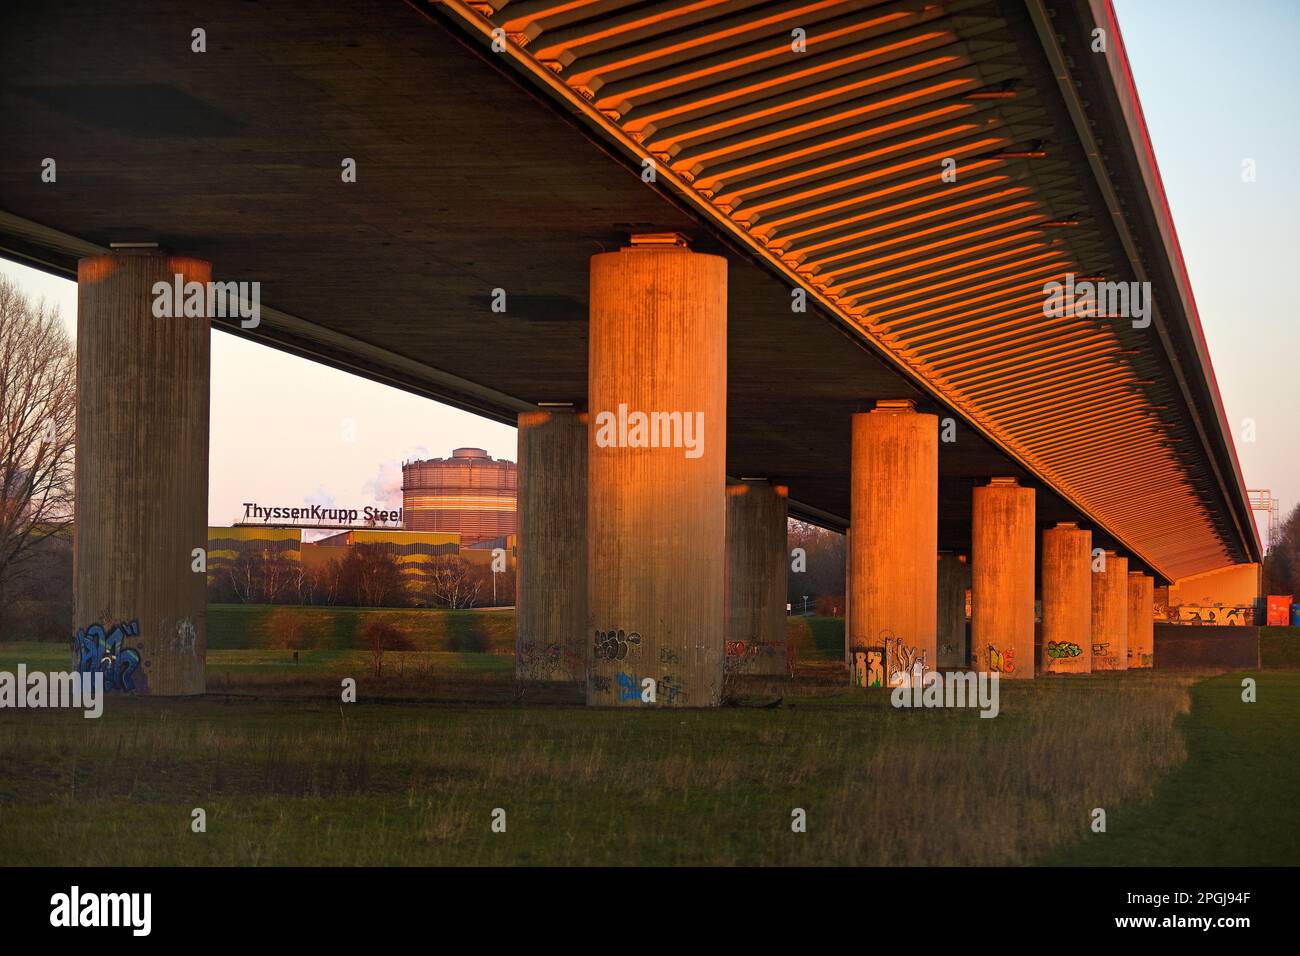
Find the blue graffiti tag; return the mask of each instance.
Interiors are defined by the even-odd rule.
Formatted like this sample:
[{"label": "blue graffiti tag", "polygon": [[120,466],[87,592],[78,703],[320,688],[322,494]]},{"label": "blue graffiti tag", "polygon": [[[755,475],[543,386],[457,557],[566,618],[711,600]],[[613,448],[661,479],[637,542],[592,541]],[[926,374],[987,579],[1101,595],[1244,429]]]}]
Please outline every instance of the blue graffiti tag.
[{"label": "blue graffiti tag", "polygon": [[116,624],[107,634],[102,624],[93,624],[86,628],[78,630],[75,645],[78,658],[77,671],[81,673],[103,672],[106,689],[134,692],[136,688],[134,676],[142,661],[140,652],[136,649],[123,646],[125,638],[139,636],[138,620]]},{"label": "blue graffiti tag", "polygon": [[635,678],[624,672],[619,672],[617,676],[619,687],[619,701],[640,700],[640,691]]}]

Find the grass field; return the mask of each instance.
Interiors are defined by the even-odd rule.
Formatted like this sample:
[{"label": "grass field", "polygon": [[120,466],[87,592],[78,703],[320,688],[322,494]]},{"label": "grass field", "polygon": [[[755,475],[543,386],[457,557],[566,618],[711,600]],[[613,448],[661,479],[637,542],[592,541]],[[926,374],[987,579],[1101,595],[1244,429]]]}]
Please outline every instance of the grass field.
[{"label": "grass field", "polygon": [[[1241,675],[1200,676],[1134,672],[1002,684],[1000,717],[983,721],[975,711],[895,711],[883,693],[845,688],[839,679],[752,680],[744,687],[755,701],[782,697],[780,707],[633,713],[585,709],[571,687],[522,688],[514,682],[512,657],[498,653],[428,650],[388,653],[382,678],[372,677],[370,653],[348,648],[288,649],[210,650],[208,695],[194,699],[112,698],[99,721],[68,711],[0,711],[0,861],[11,864],[91,865],[314,864],[1083,864],[1300,863],[1294,796],[1300,777],[1300,673],[1294,665],[1295,636],[1283,632],[1265,638],[1257,704],[1241,703]],[[798,618],[790,626],[805,659],[835,659],[842,646],[838,621]],[[0,670],[67,667],[65,651],[52,645],[0,646]],[[339,703],[340,677],[358,679],[359,703]],[[1096,806],[1107,810],[1107,834],[1088,829]],[[190,832],[192,809],[206,811],[207,833]],[[792,809],[807,811],[807,833],[791,832]],[[507,832],[491,832],[492,812],[506,810]]]}]

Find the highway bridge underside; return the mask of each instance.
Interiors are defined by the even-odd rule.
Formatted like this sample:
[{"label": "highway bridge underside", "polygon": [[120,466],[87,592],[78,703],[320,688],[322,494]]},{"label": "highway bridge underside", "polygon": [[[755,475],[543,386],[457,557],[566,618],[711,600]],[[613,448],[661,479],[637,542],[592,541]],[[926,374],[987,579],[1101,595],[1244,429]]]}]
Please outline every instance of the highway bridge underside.
[{"label": "highway bridge underside", "polygon": [[[788,491],[789,513],[844,529],[858,500],[852,477],[856,413],[870,412],[879,401],[911,400],[917,412],[954,423],[935,450],[937,522],[929,549],[971,553],[974,488],[998,477],[1036,491],[1029,534],[1067,521],[1090,527],[1093,546],[1129,555],[1130,570],[1163,577],[1112,530],[1098,524],[968,419],[816,304],[794,312],[789,281],[667,189],[642,181],[640,166],[614,151],[559,102],[530,89],[512,68],[427,6],[371,1],[296,10],[241,3],[216,4],[202,13],[129,3],[0,13],[0,117],[8,138],[0,172],[0,252],[71,277],[80,259],[108,253],[111,243],[154,243],[185,262],[131,253],[130,283],[98,298],[85,287],[97,267],[82,264],[82,326],[116,310],[150,278],[174,268],[194,277],[260,283],[263,313],[257,328],[217,319],[221,329],[511,423],[541,403],[588,404],[589,383],[608,370],[588,368],[592,256],[626,248],[632,236],[681,234],[693,253],[725,261],[725,454],[717,463],[730,479],[757,477]],[[148,349],[129,336],[80,355],[81,368],[113,362],[119,375],[148,374]],[[192,597],[152,612],[181,646],[203,613]],[[206,381],[206,350],[179,339],[167,346],[184,358],[186,374]],[[206,410],[184,389],[172,397],[195,423]],[[77,608],[88,620],[121,601],[89,598]],[[138,464],[165,470],[164,450],[141,447]],[[190,50],[195,27],[206,30],[206,53]],[[56,181],[41,179],[47,158],[56,163]],[[355,160],[355,183],[341,176],[345,160]],[[620,374],[642,376],[648,370],[630,361]],[[180,511],[159,520],[189,521]]]}]

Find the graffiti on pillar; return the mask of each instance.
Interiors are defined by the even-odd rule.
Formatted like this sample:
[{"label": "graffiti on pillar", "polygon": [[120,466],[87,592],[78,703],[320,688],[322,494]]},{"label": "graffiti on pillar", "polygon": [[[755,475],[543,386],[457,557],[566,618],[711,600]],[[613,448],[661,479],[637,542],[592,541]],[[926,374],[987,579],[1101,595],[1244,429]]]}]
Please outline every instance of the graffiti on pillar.
[{"label": "graffiti on pillar", "polygon": [[630,650],[634,646],[639,646],[641,642],[641,636],[637,633],[626,634],[623,629],[613,629],[606,631],[595,631],[595,657],[613,661],[626,659]]},{"label": "graffiti on pillar", "polygon": [[664,695],[665,702],[670,705],[676,703],[687,704],[687,696],[684,686],[676,676],[667,673],[659,680],[658,691]]},{"label": "graffiti on pillar", "polygon": [[1016,663],[1013,648],[1009,648],[1004,651],[999,649],[990,642],[987,646],[989,672],[1010,674],[1015,672]]},{"label": "graffiti on pillar", "polygon": [[925,652],[904,643],[902,639],[885,637],[884,642],[885,670],[889,688],[903,686],[913,677],[918,669],[923,673],[927,668],[927,660]]},{"label": "graffiti on pillar", "polygon": [[1081,653],[1081,649],[1078,643],[1049,641],[1046,648],[1048,656],[1053,659],[1068,659],[1077,658]]},{"label": "graffiti on pillar", "polygon": [[194,656],[197,652],[197,631],[191,619],[187,617],[177,621],[174,646],[177,651]]},{"label": "graffiti on pillar", "polygon": [[536,679],[547,677],[561,666],[562,654],[559,643],[551,643],[539,648],[534,641],[526,641],[519,648],[517,654],[517,663],[521,674]]},{"label": "graffiti on pillar", "polygon": [[640,684],[636,677],[620,671],[617,675],[617,680],[619,689],[618,694],[618,700],[623,701],[634,700],[639,701],[641,697]]},{"label": "graffiti on pillar", "polygon": [[675,652],[670,648],[661,648],[659,652],[659,662],[663,664],[676,664],[681,662]]},{"label": "graffiti on pillar", "polygon": [[126,646],[126,639],[139,637],[139,620],[115,623],[109,631],[98,622],[78,630],[74,644],[77,661],[77,671],[81,673],[103,673],[105,688],[133,693],[148,693],[147,674],[140,668],[149,666],[143,659],[140,648]]},{"label": "graffiti on pillar", "polygon": [[609,677],[604,675],[592,674],[589,677],[589,682],[592,694],[600,693],[609,694],[612,690],[612,686]]},{"label": "graffiti on pillar", "polygon": [[1150,668],[1153,666],[1153,654],[1149,652],[1144,652],[1139,649],[1129,647],[1128,652],[1128,667],[1133,669]]},{"label": "graffiti on pillar", "polygon": [[1169,607],[1169,618],[1176,623],[1187,625],[1210,625],[1215,626],[1238,625],[1249,625],[1254,623],[1254,609],[1252,605],[1203,605],[1184,604]]},{"label": "graffiti on pillar", "polygon": [[1120,662],[1117,654],[1110,651],[1111,643],[1093,643],[1092,648],[1093,668],[1097,670],[1112,669],[1119,669]]},{"label": "graffiti on pillar", "polygon": [[884,647],[855,647],[852,653],[852,674],[854,686],[866,688],[879,688],[884,686]]},{"label": "graffiti on pillar", "polygon": [[724,668],[728,671],[737,671],[751,665],[761,657],[777,657],[785,646],[785,641],[751,641],[735,640],[725,642]]}]

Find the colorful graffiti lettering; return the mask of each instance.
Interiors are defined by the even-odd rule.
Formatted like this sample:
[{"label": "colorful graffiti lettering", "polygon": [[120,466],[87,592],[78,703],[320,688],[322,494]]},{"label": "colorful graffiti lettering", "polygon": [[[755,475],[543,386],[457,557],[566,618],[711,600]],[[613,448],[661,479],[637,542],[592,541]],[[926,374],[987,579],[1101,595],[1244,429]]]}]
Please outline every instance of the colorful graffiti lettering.
[{"label": "colorful graffiti lettering", "polygon": [[1222,605],[1190,605],[1184,604],[1169,608],[1170,615],[1176,623],[1196,625],[1248,625],[1254,623],[1254,608],[1249,605],[1236,606]]},{"label": "colorful graffiti lettering", "polygon": [[867,652],[863,649],[854,649],[852,653],[852,682],[854,686],[861,687],[867,687],[867,669],[866,658]]},{"label": "colorful graffiti lettering", "polygon": [[640,700],[641,694],[639,684],[635,677],[620,671],[617,675],[617,680],[619,687],[618,699],[621,701],[636,700]]},{"label": "colorful graffiti lettering", "polygon": [[884,682],[883,648],[856,648],[853,652],[853,666],[852,677],[855,686],[867,688],[877,688],[882,687]]},{"label": "colorful graffiti lettering", "polygon": [[1015,669],[1014,648],[1001,651],[990,643],[987,647],[990,672],[1009,673],[1014,673]]},{"label": "colorful graffiti lettering", "polygon": [[761,657],[777,657],[785,646],[785,641],[753,641],[733,640],[725,642],[724,647],[725,656],[724,667],[727,671],[740,671],[751,665]]},{"label": "colorful graffiti lettering", "polygon": [[906,683],[918,668],[923,673],[927,668],[927,661],[925,652],[904,644],[901,639],[886,637],[884,641],[884,648],[886,664],[885,672],[888,678],[889,687],[898,687]]},{"label": "colorful graffiti lettering", "polygon": [[1061,642],[1049,641],[1047,645],[1047,653],[1052,659],[1078,657],[1081,653],[1081,649],[1078,644],[1071,642]]},{"label": "colorful graffiti lettering", "polygon": [[595,631],[595,651],[596,657],[611,660],[623,660],[627,657],[632,645],[640,646],[641,636],[637,633],[626,634],[622,629],[612,629],[608,631]]},{"label": "colorful graffiti lettering", "polygon": [[81,673],[103,672],[106,689],[130,692],[147,692],[147,678],[139,670],[143,661],[139,649],[124,646],[126,638],[140,636],[138,619],[115,624],[109,631],[97,623],[78,630],[75,642],[75,652],[77,656],[77,671]]}]

